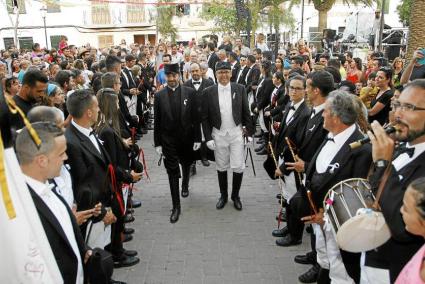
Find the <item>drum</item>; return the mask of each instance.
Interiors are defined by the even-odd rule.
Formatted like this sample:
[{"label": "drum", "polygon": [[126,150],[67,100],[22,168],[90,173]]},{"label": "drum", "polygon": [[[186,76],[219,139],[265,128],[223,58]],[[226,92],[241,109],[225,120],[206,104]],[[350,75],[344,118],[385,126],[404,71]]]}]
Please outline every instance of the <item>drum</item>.
[{"label": "drum", "polygon": [[371,187],[366,179],[355,178],[342,181],[331,188],[326,195],[324,201],[325,212],[336,234],[336,240],[341,249],[351,252],[364,252],[378,247],[386,242],[391,237],[389,229],[381,212],[372,209],[372,205],[376,198],[371,191]]}]

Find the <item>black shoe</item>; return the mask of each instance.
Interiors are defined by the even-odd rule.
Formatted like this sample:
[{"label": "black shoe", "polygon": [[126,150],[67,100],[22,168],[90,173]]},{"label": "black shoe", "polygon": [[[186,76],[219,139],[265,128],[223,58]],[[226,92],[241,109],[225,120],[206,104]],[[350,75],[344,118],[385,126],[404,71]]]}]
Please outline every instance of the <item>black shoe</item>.
[{"label": "black shoe", "polygon": [[255,138],[259,138],[263,136],[263,134],[261,131],[259,134],[255,134],[254,136]]},{"label": "black shoe", "polygon": [[129,215],[125,215],[124,219],[124,223],[130,223],[134,221],[135,220],[134,216]]},{"label": "black shoe", "polygon": [[277,237],[286,237],[284,236],[288,235],[289,231],[287,227],[288,226],[286,226],[281,229],[276,229],[272,231],[272,236]]},{"label": "black shoe", "polygon": [[264,144],[264,139],[261,138],[257,140],[256,143],[257,144]]},{"label": "black shoe", "polygon": [[144,128],[147,130],[154,130],[153,126],[152,125],[148,125]]},{"label": "black shoe", "polygon": [[178,221],[180,213],[181,213],[181,209],[178,207],[176,208],[174,208],[170,211],[172,211],[170,218],[170,223],[176,223]]},{"label": "black shoe", "polygon": [[291,236],[289,234],[284,237],[276,240],[276,244],[279,246],[283,246],[286,247],[298,245],[302,243],[302,241],[301,239],[295,240],[293,240]]},{"label": "black shoe", "polygon": [[233,199],[235,209],[239,211],[243,210],[242,209],[242,204],[239,197],[237,197]]},{"label": "black shoe", "polygon": [[296,263],[310,265],[314,265],[316,262],[312,252],[310,252],[304,255],[299,255],[295,256],[294,260]]},{"label": "black shoe", "polygon": [[259,155],[267,155],[268,152],[267,151],[265,147],[264,146],[262,150],[257,152],[256,154]]},{"label": "black shoe", "polygon": [[316,264],[303,274],[299,276],[298,280],[302,283],[316,283],[317,281],[320,268],[320,266]]},{"label": "black shoe", "polygon": [[140,132],[143,134],[147,134],[148,132],[148,130],[143,128],[142,128]]},{"label": "black shoe", "polygon": [[216,205],[216,209],[220,210],[220,209],[224,208],[224,207],[227,202],[227,198],[221,197],[220,197]]},{"label": "black shoe", "polygon": [[133,234],[135,231],[133,228],[124,228],[124,234]]},{"label": "black shoe", "polygon": [[128,284],[125,282],[116,280],[110,279],[109,282],[109,284]]},{"label": "black shoe", "polygon": [[134,209],[132,208],[127,208],[126,213],[127,214],[134,214]]},{"label": "black shoe", "polygon": [[184,186],[182,186],[181,195],[184,199],[185,198],[189,196],[189,192],[188,187]]},{"label": "black shoe", "polygon": [[256,147],[254,150],[255,152],[259,152],[265,149],[265,144],[260,145],[257,149]]},{"label": "black shoe", "polygon": [[136,208],[141,207],[142,203],[141,201],[133,198],[131,200],[132,205],[131,203],[131,207],[133,208]]},{"label": "black shoe", "polygon": [[132,256],[127,256],[123,255],[119,260],[114,260],[114,268],[127,267],[133,266],[140,262],[140,259],[136,257]]},{"label": "black shoe", "polygon": [[125,256],[133,257],[137,255],[138,254],[137,251],[133,250],[124,250],[123,254],[127,255]]},{"label": "black shoe", "polygon": [[133,236],[130,234],[124,234],[124,237],[122,241],[123,243],[128,242],[132,240],[133,240]]},{"label": "black shoe", "polygon": [[307,231],[305,232],[312,234],[313,232],[313,230],[311,226],[307,226],[305,230]]},{"label": "black shoe", "polygon": [[209,167],[210,166],[210,162],[206,159],[205,160],[201,160],[202,165],[206,167]]}]

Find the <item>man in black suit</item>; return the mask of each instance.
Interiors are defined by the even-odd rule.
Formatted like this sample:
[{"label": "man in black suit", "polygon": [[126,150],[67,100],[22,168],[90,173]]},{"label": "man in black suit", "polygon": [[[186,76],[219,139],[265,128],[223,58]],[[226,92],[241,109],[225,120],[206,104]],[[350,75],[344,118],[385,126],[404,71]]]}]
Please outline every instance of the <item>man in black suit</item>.
[{"label": "man in black suit", "polygon": [[29,190],[54,256],[60,272],[62,276],[64,283],[82,284],[84,281],[84,265],[92,253],[86,245],[75,218],[65,200],[56,191],[53,185],[48,184],[48,180],[60,175],[60,171],[64,161],[67,157],[66,152],[66,140],[61,129],[53,124],[44,122],[40,122],[32,124],[34,129],[38,135],[42,142],[40,147],[36,146],[27,128],[24,128],[17,137],[16,144],[16,152],[26,184],[28,185]]},{"label": "man in black suit", "polygon": [[229,62],[219,62],[216,67],[216,73],[218,84],[205,89],[203,93],[202,108],[202,128],[208,148],[215,151],[215,155],[220,191],[221,195],[216,206],[217,209],[222,209],[228,201],[228,190],[227,171],[230,167],[233,171],[232,192],[231,198],[237,210],[242,210],[242,204],[240,200],[239,193],[243,177],[244,163],[244,148],[245,138],[248,142],[252,141],[253,127],[250,118],[246,93],[244,87],[238,84],[230,83],[231,73],[231,67]]},{"label": "man in black suit", "polygon": [[[297,158],[297,162],[285,162],[286,169],[296,171],[296,175],[300,174],[303,175],[318,148],[323,142],[329,132],[323,126],[323,118],[322,114],[325,106],[326,97],[334,88],[334,83],[333,76],[329,73],[325,71],[317,71],[309,74],[306,83],[306,91],[308,98],[312,105],[311,113],[303,131],[304,134],[300,145],[296,150]],[[304,255],[295,256],[295,262],[303,264],[314,264],[312,268],[298,278],[303,283],[310,283],[316,281],[320,267],[317,263],[316,258],[315,243],[314,234],[311,234],[312,240],[312,251]],[[298,203],[303,196],[301,194],[302,186],[297,177],[295,180],[298,192],[296,194],[288,205],[292,211],[296,211],[300,207]],[[273,236],[278,237],[282,237],[286,229],[282,229],[273,231]],[[301,226],[298,230],[303,230],[303,224],[299,222],[292,222],[296,226]],[[301,201],[303,205],[305,203]]]},{"label": "man in black suit", "polygon": [[124,96],[128,109],[131,115],[136,116],[138,96],[140,92],[137,87],[135,80],[131,71],[131,68],[136,64],[136,59],[132,54],[125,56],[125,67],[121,69],[121,91]]},{"label": "man in black suit", "polygon": [[245,78],[246,88],[246,92],[249,96],[250,93],[255,93],[255,91],[258,85],[261,73],[259,67],[257,66],[255,57],[253,55],[249,55],[247,58],[247,63],[246,67],[247,69],[247,73]]},{"label": "man in black suit", "polygon": [[214,71],[214,75],[215,73],[216,64],[219,60],[218,56],[215,51],[216,47],[216,44],[213,42],[208,42],[207,46],[208,54],[207,59],[208,67],[212,69]]},{"label": "man in black suit", "polygon": [[[393,138],[401,143],[399,147],[395,149],[393,139],[388,136],[378,122],[373,122],[371,126],[374,134],[368,133],[371,138],[373,159],[375,166],[375,170],[369,180],[372,186],[376,191],[387,165],[391,170],[379,201],[380,206],[391,232],[391,238],[384,245],[366,253],[365,265],[362,271],[372,282],[367,283],[382,283],[375,281],[378,277],[382,277],[388,281],[388,272],[392,284],[402,269],[424,243],[423,238],[415,236],[406,231],[404,222],[400,213],[400,209],[403,204],[403,197],[408,185],[417,178],[424,176],[425,170],[425,129],[424,125],[425,117],[425,79],[417,79],[408,84],[398,99],[393,102],[394,122],[398,129]],[[382,270],[388,270],[384,274]]]},{"label": "man in black suit", "polygon": [[246,80],[245,82],[246,76],[249,70],[246,65],[247,60],[247,56],[241,55],[239,60],[240,66],[240,70],[239,68],[238,74],[236,78],[235,82],[241,84],[245,86],[246,84]]},{"label": "man in black suit", "polygon": [[181,211],[179,193],[179,184],[180,172],[179,163],[182,167],[182,197],[187,197],[189,194],[189,175],[190,167],[194,159],[194,155],[193,151],[197,151],[201,145],[201,133],[199,125],[198,108],[196,104],[196,94],[195,90],[179,84],[180,79],[179,66],[176,62],[172,64],[166,64],[164,68],[167,82],[167,87],[158,92],[155,96],[154,111],[154,143],[157,153],[165,156],[164,163],[169,178],[169,182],[173,206],[170,222],[173,223],[177,222]]},{"label": "man in black suit", "polygon": [[[305,190],[301,190],[302,197],[298,201],[299,207],[294,211],[287,211],[288,225],[288,232],[284,238],[276,241],[280,245],[288,246],[301,243],[300,232],[293,232],[294,222],[300,222],[300,218],[309,223],[323,224],[323,203],[326,193],[336,184],[341,181],[352,178],[363,178],[367,176],[372,159],[370,145],[365,145],[356,149],[351,149],[349,145],[353,142],[365,138],[356,125],[358,106],[354,99],[345,92],[340,90],[330,93],[326,100],[325,107],[322,115],[324,119],[323,127],[329,131],[327,137],[316,152],[306,170],[306,189],[311,190],[313,202],[318,209],[318,214],[314,216],[306,195]],[[324,271],[329,271],[329,276],[335,284],[351,278],[357,284],[360,280],[360,254],[341,250],[336,246],[330,244],[337,244],[330,225],[317,227],[316,234],[316,247],[326,248],[316,257],[329,260],[320,263],[328,262],[328,266],[320,267]]]},{"label": "man in black suit", "polygon": [[[201,117],[202,98],[202,94],[203,90],[210,86],[214,85],[214,82],[210,79],[202,79],[200,65],[197,63],[192,63],[190,67],[191,76],[192,78],[186,81],[182,86],[190,87],[196,91],[196,104],[198,108],[199,117]],[[200,152],[201,161],[204,166],[209,166],[210,164],[207,157],[207,149],[204,137],[203,136]],[[192,167],[196,167],[196,163],[194,163]]]},{"label": "man in black suit", "polygon": [[228,56],[228,61],[231,65],[232,76],[231,77],[231,82],[236,82],[239,71],[241,67],[239,62],[238,62],[236,53],[232,52],[229,52]]}]

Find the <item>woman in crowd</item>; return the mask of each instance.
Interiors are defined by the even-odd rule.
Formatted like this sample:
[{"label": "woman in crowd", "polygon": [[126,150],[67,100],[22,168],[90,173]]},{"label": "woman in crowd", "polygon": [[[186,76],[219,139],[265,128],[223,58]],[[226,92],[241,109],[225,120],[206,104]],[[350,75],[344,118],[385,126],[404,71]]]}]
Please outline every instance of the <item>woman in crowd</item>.
[{"label": "woman in crowd", "polygon": [[65,102],[64,93],[60,87],[58,85],[49,83],[47,87],[46,94],[48,95],[43,98],[43,105],[49,106],[51,107],[55,107],[63,111],[63,107]]},{"label": "woman in crowd", "polygon": [[282,59],[278,57],[279,58],[276,58],[274,67],[275,67],[274,73],[277,72],[281,72],[283,75],[284,63]]},{"label": "woman in crowd", "polygon": [[393,95],[392,77],[393,73],[391,68],[387,67],[381,67],[377,73],[375,81],[379,91],[375,98],[371,100],[370,108],[368,112],[369,120],[370,123],[376,120],[383,126],[388,120],[388,116],[390,109],[391,99]]},{"label": "woman in crowd", "polygon": [[370,108],[370,104],[372,99],[375,98],[379,91],[379,89],[376,85],[375,78],[376,80],[376,72],[372,72],[369,76],[367,82],[367,86],[362,88],[360,91],[360,98],[368,109]]},{"label": "woman in crowd", "polygon": [[[404,195],[403,201],[403,205],[400,210],[404,221],[406,230],[412,234],[425,238],[425,177],[417,179],[410,184]],[[395,284],[425,284],[425,245],[421,247],[421,248],[406,265],[401,272],[396,280]]]},{"label": "woman in crowd", "polygon": [[20,64],[19,59],[15,58],[17,59],[13,59],[11,63],[12,72],[12,76],[17,78],[20,71]]},{"label": "woman in crowd", "polygon": [[404,69],[404,64],[403,60],[399,57],[396,57],[393,62],[392,64],[393,72],[394,70],[393,79],[393,83],[394,87],[396,87],[400,85],[400,81],[403,69]]},{"label": "woman in crowd", "polygon": [[346,77],[346,80],[350,81],[355,84],[359,82],[360,82],[363,73],[362,72],[362,62],[360,58],[353,58],[349,66],[349,71]]},{"label": "woman in crowd", "polygon": [[34,43],[32,49],[31,57],[41,57],[39,58],[43,57],[43,52],[40,47],[40,44],[38,43]]},{"label": "woman in crowd", "polygon": [[15,77],[10,77],[5,80],[5,92],[4,94],[6,98],[12,99],[12,97],[19,93],[21,86],[17,78]]}]

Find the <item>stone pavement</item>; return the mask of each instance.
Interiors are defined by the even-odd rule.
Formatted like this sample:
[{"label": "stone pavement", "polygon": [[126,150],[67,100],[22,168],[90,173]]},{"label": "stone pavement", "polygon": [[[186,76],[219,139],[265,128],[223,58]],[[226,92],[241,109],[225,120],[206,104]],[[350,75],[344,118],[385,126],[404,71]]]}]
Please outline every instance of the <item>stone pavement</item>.
[{"label": "stone pavement", "polygon": [[[173,283],[195,284],[238,283],[270,284],[274,283],[297,284],[297,277],[311,267],[297,264],[293,261],[294,256],[308,251],[310,239],[305,233],[302,245],[287,248],[277,247],[271,233],[277,226],[275,219],[278,209],[278,203],[275,196],[279,191],[276,182],[269,179],[262,166],[263,156],[253,155],[258,177],[254,177],[248,158],[241,191],[242,211],[236,211],[231,200],[223,210],[216,210],[215,205],[219,195],[218,182],[214,163],[207,167],[197,164],[197,175],[190,180],[190,194],[188,198],[181,198],[182,213],[178,222],[174,224],[169,223],[171,200],[166,172],[163,165],[157,167],[158,157],[153,148],[153,135],[150,133],[141,138],[151,181],[143,180],[137,184],[136,197],[142,200],[142,207],[135,210],[136,221],[129,226],[136,230],[133,241],[125,244],[125,248],[138,250],[141,260],[139,264],[130,268],[121,268],[114,271],[113,279],[134,283],[158,284]],[[231,177],[229,173],[229,195],[231,190]]]}]

